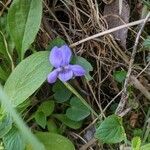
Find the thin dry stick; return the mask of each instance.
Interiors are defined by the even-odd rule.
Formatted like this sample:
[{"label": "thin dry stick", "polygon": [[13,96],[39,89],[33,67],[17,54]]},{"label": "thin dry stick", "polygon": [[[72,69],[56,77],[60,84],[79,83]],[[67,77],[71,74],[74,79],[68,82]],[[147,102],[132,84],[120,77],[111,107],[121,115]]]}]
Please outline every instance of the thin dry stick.
[{"label": "thin dry stick", "polygon": [[111,100],[103,110],[103,114],[112,103],[113,102],[114,102],[119,95],[122,95],[120,94],[124,91],[122,90]]},{"label": "thin dry stick", "polygon": [[[107,34],[109,34],[118,30],[120,30],[124,28],[126,28],[137,25],[143,23],[144,23],[145,19],[141,19],[141,20],[136,21],[123,25],[110,29],[103,32],[101,32],[86,38],[74,43],[69,46],[72,47],[72,48],[85,42],[96,38],[99,37],[103,36]],[[149,19],[148,21],[150,21]]]},{"label": "thin dry stick", "polygon": [[0,15],[1,17],[5,9],[8,9],[7,5],[8,6],[11,2],[11,0],[8,0],[5,5],[4,3],[0,1],[0,3],[4,6],[0,12]]},{"label": "thin dry stick", "polygon": [[104,114],[101,106],[97,100],[97,99],[93,91],[91,86],[90,85],[88,81],[87,82],[88,86],[93,96],[93,97],[95,100],[100,110],[102,116],[105,118],[105,114]]},{"label": "thin dry stick", "polygon": [[140,36],[143,30],[146,23],[150,16],[150,11],[144,20],[142,26],[137,35],[133,49],[131,56],[130,62],[129,63],[129,67],[126,77],[124,85],[123,90],[122,96],[119,104],[116,110],[116,114],[119,114],[117,115],[121,114],[124,108],[126,101],[127,97],[128,99],[128,94],[127,89],[130,76],[132,69],[132,67],[134,62],[134,58],[136,54],[137,47],[139,42]]},{"label": "thin dry stick", "polygon": [[92,145],[95,143],[96,143],[97,140],[94,138],[89,141],[78,150],[86,150]]},{"label": "thin dry stick", "polygon": [[129,111],[131,111],[132,108],[130,107],[126,109],[119,114],[120,117],[122,117],[126,115]]},{"label": "thin dry stick", "polygon": [[[70,134],[72,135],[76,138],[78,138],[86,144],[88,142],[86,140],[79,135],[73,132]],[[91,147],[88,149],[93,150],[93,148]]]},{"label": "thin dry stick", "polygon": [[136,77],[137,78],[150,66],[150,61],[146,66]]},{"label": "thin dry stick", "polygon": [[140,91],[141,91],[142,94],[149,100],[150,100],[150,93],[139,81],[136,77],[132,76],[130,78],[131,83],[135,86],[134,87]]}]

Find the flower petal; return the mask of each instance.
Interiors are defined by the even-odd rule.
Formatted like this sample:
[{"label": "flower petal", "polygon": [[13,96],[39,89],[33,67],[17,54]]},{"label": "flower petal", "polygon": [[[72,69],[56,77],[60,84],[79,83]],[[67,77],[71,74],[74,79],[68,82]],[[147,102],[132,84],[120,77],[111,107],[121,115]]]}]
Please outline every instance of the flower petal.
[{"label": "flower petal", "polygon": [[47,80],[49,83],[53,83],[57,81],[56,80],[58,76],[58,70],[56,69],[54,70],[50,73],[48,75]]},{"label": "flower petal", "polygon": [[63,57],[62,56],[62,51],[60,49],[60,47],[59,49],[56,45],[55,47],[53,47],[50,53],[49,58],[50,63],[56,68],[60,67],[61,66]]},{"label": "flower petal", "polygon": [[65,82],[69,80],[73,77],[73,72],[72,71],[68,69],[68,70],[63,71],[59,73],[58,77],[61,81]]},{"label": "flower petal", "polygon": [[81,76],[85,75],[86,71],[85,70],[82,66],[78,65],[70,65],[70,67],[74,74],[74,76]]},{"label": "flower petal", "polygon": [[68,47],[70,46],[64,45],[61,47],[60,47],[62,54],[62,66],[68,65],[70,62],[72,54],[71,49]]}]

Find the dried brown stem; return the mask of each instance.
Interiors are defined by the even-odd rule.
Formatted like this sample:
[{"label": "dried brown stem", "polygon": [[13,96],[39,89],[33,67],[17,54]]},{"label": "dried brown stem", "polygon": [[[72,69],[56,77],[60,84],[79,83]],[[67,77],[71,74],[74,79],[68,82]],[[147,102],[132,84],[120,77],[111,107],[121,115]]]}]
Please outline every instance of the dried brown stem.
[{"label": "dried brown stem", "polygon": [[[83,43],[90,40],[94,39],[98,37],[105,36],[103,35],[109,34],[118,30],[120,30],[124,28],[126,28],[137,25],[143,23],[144,25],[145,19],[141,19],[141,20],[136,21],[126,24],[113,28],[102,32],[96,34],[88,37],[79,41],[74,43],[70,45],[70,47],[74,47]],[[150,21],[149,19],[148,21]],[[137,36],[138,38],[138,35]]]},{"label": "dried brown stem", "polygon": [[139,41],[141,35],[145,25],[150,16],[150,11],[144,20],[140,30],[139,31],[137,35],[133,49],[131,56],[131,58],[129,64],[128,70],[124,84],[122,96],[119,104],[116,110],[116,114],[118,114],[118,115],[122,113],[123,110],[126,103],[127,97],[128,99],[128,94],[127,89],[130,76],[132,71],[132,67],[134,62],[134,59],[136,54],[137,48]]},{"label": "dried brown stem", "polygon": [[140,91],[149,101],[150,99],[150,93],[139,81],[136,77],[132,76],[130,77],[130,81],[134,86],[134,87]]},{"label": "dried brown stem", "polygon": [[95,143],[96,143],[97,140],[94,138],[92,139],[87,143],[80,148],[79,150],[86,150],[92,145]]}]

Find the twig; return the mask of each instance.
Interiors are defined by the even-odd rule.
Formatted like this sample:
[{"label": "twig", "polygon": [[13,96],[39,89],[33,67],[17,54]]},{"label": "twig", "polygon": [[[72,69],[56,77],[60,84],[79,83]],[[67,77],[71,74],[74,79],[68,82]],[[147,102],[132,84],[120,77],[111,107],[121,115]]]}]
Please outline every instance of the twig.
[{"label": "twig", "polygon": [[0,1],[0,3],[4,6],[0,12],[0,15],[1,17],[5,9],[8,9],[7,5],[8,6],[11,2],[11,0],[8,0],[5,5],[4,3]]},{"label": "twig", "polygon": [[131,56],[130,62],[129,63],[129,67],[126,77],[124,84],[122,96],[119,104],[116,110],[116,114],[119,114],[117,115],[121,114],[122,110],[123,111],[126,101],[128,97],[128,94],[127,89],[130,76],[132,69],[133,64],[134,62],[134,58],[136,54],[137,47],[139,42],[140,36],[143,30],[146,23],[150,16],[150,11],[144,20],[140,30],[139,31],[137,35],[133,49]]},{"label": "twig", "polygon": [[103,110],[103,114],[112,103],[113,102],[114,102],[116,98],[120,95],[122,95],[120,94],[124,91],[122,90],[111,100]]},{"label": "twig", "polygon": [[149,100],[150,100],[150,93],[139,81],[136,77],[132,76],[130,78],[131,83],[135,86],[134,87],[140,91],[141,91],[142,94]]},{"label": "twig", "polygon": [[87,143],[80,148],[79,150],[86,150],[92,145],[95,143],[96,143],[97,140],[94,138],[89,141],[87,142],[89,143]]},{"label": "twig", "polygon": [[119,15],[121,15],[122,11],[123,4],[123,0],[119,0]]},{"label": "twig", "polygon": [[146,66],[136,77],[137,78],[150,66],[150,61]]},{"label": "twig", "polygon": [[[72,47],[72,48],[85,42],[96,38],[99,37],[103,36],[107,34],[109,34],[118,30],[120,30],[124,28],[126,28],[137,25],[143,23],[144,23],[145,19],[141,19],[141,20],[136,21],[126,24],[120,26],[107,30],[103,32],[101,32],[86,38],[74,43],[69,46]],[[149,19],[148,21],[150,21]]]},{"label": "twig", "polygon": [[118,115],[121,117],[122,117],[126,115],[129,111],[131,111],[132,108],[130,107],[126,109]]},{"label": "twig", "polygon": [[[86,144],[87,144],[87,141],[79,135],[73,132],[70,134],[76,138],[79,138],[80,140]],[[93,148],[91,147],[88,148],[91,150],[93,150]],[[80,150],[80,149],[79,148],[79,150]],[[86,149],[85,148],[85,150],[86,150]]]}]

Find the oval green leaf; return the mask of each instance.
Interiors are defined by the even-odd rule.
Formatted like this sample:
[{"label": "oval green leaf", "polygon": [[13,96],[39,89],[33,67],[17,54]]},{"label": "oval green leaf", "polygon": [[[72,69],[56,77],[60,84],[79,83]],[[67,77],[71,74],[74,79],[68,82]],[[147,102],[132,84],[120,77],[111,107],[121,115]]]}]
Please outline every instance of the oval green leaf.
[{"label": "oval green leaf", "polygon": [[122,118],[118,116],[114,115],[110,115],[112,116],[108,116],[100,125],[97,129],[96,132],[95,137],[101,141],[105,143],[118,143],[125,139],[126,135],[124,129],[122,125]]},{"label": "oval green leaf", "polygon": [[30,44],[34,41],[36,35],[40,27],[41,20],[42,16],[42,0],[14,0],[9,10],[8,17],[8,24],[11,37],[15,44],[17,50],[20,57],[23,58],[25,51],[29,48]]},{"label": "oval green leaf", "polygon": [[48,100],[50,101],[46,101],[44,102],[39,106],[37,111],[39,112],[43,112],[44,113],[46,117],[51,115],[54,110],[55,105],[54,101],[50,100],[52,101]]},{"label": "oval green leaf", "polygon": [[47,121],[47,128],[49,132],[54,133],[58,133],[58,129],[56,123],[55,124],[54,120],[50,119]]},{"label": "oval green leaf", "polygon": [[39,140],[45,145],[46,150],[75,150],[74,146],[70,140],[66,138],[61,135],[53,133],[45,132],[38,132],[36,135]]},{"label": "oval green leaf", "polygon": [[71,91],[69,91],[63,83],[59,81],[57,81],[54,85],[52,89],[54,93],[54,97],[57,102],[58,103],[62,103],[70,99],[71,95],[72,95]]},{"label": "oval green leaf", "polygon": [[45,51],[41,51],[43,52],[38,52],[30,56],[22,61],[14,70],[9,77],[5,84],[4,89],[7,94],[12,100],[13,105],[16,106],[17,106],[23,102],[37,90],[42,84],[46,79],[47,75],[52,69],[52,67],[49,62],[48,59],[49,52]]},{"label": "oval green leaf", "polygon": [[65,114],[54,114],[56,115],[52,115],[64,124],[69,127],[73,129],[79,129],[81,127],[82,123],[81,121],[79,122],[74,121],[69,119]]},{"label": "oval green leaf", "polygon": [[41,126],[41,127],[45,129],[47,119],[46,121],[46,117],[44,113],[40,111],[37,111],[35,114],[35,120],[37,124]]},{"label": "oval green leaf", "polygon": [[80,121],[84,119],[90,115],[90,111],[77,97],[73,97],[70,101],[70,103],[71,107],[67,109],[66,114],[66,116],[70,119],[74,121]]}]

